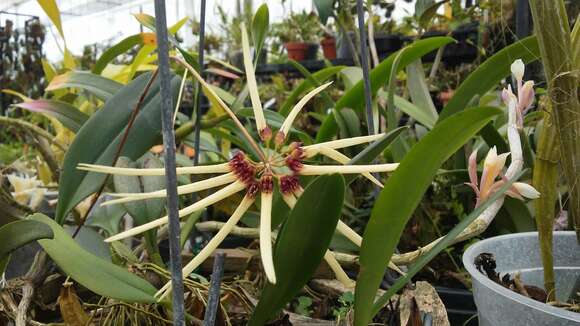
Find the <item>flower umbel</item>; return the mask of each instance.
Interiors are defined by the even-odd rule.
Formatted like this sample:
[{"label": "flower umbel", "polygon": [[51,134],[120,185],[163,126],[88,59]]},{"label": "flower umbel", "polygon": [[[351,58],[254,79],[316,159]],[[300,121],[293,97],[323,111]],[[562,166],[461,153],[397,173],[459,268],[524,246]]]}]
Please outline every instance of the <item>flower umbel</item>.
[{"label": "flower umbel", "polygon": [[[272,129],[268,126],[257,91],[254,72],[249,55],[249,48],[244,44],[246,72],[258,137],[254,139],[232,111],[194,69],[179,57],[172,58],[188,69],[203,87],[206,94],[226,112],[247,139],[257,156],[257,160],[240,150],[233,155],[229,162],[212,165],[178,168],[177,174],[221,174],[215,177],[178,187],[178,194],[185,194],[218,187],[223,188],[179,211],[180,218],[200,210],[244,190],[245,196],[225,225],[199,254],[183,268],[183,273],[186,277],[205,260],[229,233],[243,215],[254,203],[258,195],[260,196],[260,254],[266,277],[270,283],[276,283],[276,275],[272,255],[272,242],[273,238],[271,220],[274,183],[278,184],[282,197],[291,208],[303,191],[298,177],[302,175],[319,175],[336,173],[349,174],[361,174],[377,185],[383,186],[371,173],[394,171],[399,164],[345,165],[351,159],[339,152],[338,149],[371,142],[381,138],[383,134],[337,140],[305,146],[297,142],[287,143],[292,124],[307,101],[329,86],[329,83],[316,88],[304,96],[294,107],[277,132],[272,142]],[[137,169],[110,167],[86,164],[80,164],[78,168],[87,171],[123,175],[164,175],[163,169]],[[125,231],[106,239],[109,242],[126,238],[168,223],[168,216],[161,218]],[[115,197],[120,197],[103,204],[114,204],[151,198],[163,198],[166,193],[165,189],[149,193],[127,194],[111,194]],[[320,165],[306,164],[306,161],[318,155],[323,155],[339,163],[338,165]],[[335,262],[333,255],[326,255],[327,260],[337,275],[345,272]],[[162,297],[168,293],[171,284],[167,284],[157,293]],[[355,233],[343,223],[338,232]],[[243,35],[246,31],[242,25]],[[247,35],[242,37],[247,41]]]}]

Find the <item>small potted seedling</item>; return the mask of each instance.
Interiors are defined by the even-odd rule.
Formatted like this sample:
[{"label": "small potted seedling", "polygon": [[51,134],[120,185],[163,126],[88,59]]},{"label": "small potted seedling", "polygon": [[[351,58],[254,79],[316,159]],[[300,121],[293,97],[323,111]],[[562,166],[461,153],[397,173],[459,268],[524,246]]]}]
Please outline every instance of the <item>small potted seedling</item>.
[{"label": "small potted seedling", "polygon": [[274,34],[286,48],[289,59],[297,61],[310,60],[316,59],[318,48],[318,37],[321,31],[320,25],[316,16],[303,11],[299,13],[293,13],[281,22],[273,26],[273,30]]}]

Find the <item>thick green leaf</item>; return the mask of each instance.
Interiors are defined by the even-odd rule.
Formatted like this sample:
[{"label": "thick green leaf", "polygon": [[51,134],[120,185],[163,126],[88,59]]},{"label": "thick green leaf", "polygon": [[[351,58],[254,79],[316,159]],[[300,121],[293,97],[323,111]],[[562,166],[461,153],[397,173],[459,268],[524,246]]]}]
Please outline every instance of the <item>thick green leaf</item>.
[{"label": "thick green leaf", "polygon": [[[295,87],[284,103],[280,106],[279,113],[285,117],[290,111],[295,104],[299,101],[299,97],[304,93],[313,88],[319,86],[314,84],[311,79],[305,79],[296,87]],[[318,71],[312,74],[312,76],[317,82],[323,83],[331,77],[335,75],[345,68],[344,66],[331,66]]]},{"label": "thick green leaf", "polygon": [[113,80],[89,72],[79,71],[72,71],[61,75],[55,76],[46,88],[46,91],[51,91],[66,88],[79,88],[87,91],[93,94],[103,101],[109,100],[123,85]]},{"label": "thick green leaf", "polygon": [[[107,165],[112,165],[114,155],[118,148],[133,110],[152,73],[146,73],[141,75],[124,87],[90,118],[79,131],[64,158],[62,174],[60,180],[59,196],[56,217],[57,223],[63,223],[68,212],[82,200],[97,190],[105,177],[102,173],[87,173],[76,168],[79,163],[85,163]],[[121,152],[121,156],[137,159],[161,140],[160,100],[158,79],[156,80],[145,97],[140,111],[127,138],[126,144]],[[180,80],[179,76],[172,79],[172,89],[176,98]]]},{"label": "thick green leaf", "polygon": [[256,58],[258,58],[261,52],[269,27],[269,10],[266,2],[259,7],[254,16],[252,21],[251,32],[255,49],[256,49]]},{"label": "thick green leaf", "polygon": [[307,186],[303,194],[299,199],[279,233],[274,252],[274,262],[277,278],[277,285],[267,283],[263,290],[259,301],[248,325],[262,326],[301,290],[319,265],[329,245],[341,212],[345,189],[344,179],[338,174],[333,175],[320,176]]},{"label": "thick green leaf", "polygon": [[459,113],[439,124],[416,144],[411,149],[401,162],[398,168],[387,181],[376,202],[364,233],[360,257],[360,271],[357,282],[355,296],[355,325],[366,326],[370,322],[373,302],[389,260],[400,238],[406,223],[417,206],[441,165],[466,142],[497,115],[502,112],[498,108],[482,107]]},{"label": "thick green leaf", "polygon": [[155,302],[154,294],[157,290],[150,283],[121,267],[106,261],[80,247],[61,226],[51,219],[41,214],[34,214],[29,218],[35,221],[43,223],[50,227],[54,235],[54,239],[48,240],[38,240],[39,243],[55,263],[70,277],[88,289],[99,295],[130,303],[134,302],[149,303]]},{"label": "thick green leaf", "polygon": [[535,36],[530,36],[504,48],[477,67],[477,69],[468,76],[455,91],[453,96],[440,114],[439,122],[440,121],[468,107],[471,101],[476,97],[480,97],[498,85],[500,81],[510,75],[510,67],[514,60],[521,59],[527,64],[540,58],[538,43]]},{"label": "thick green leaf", "polygon": [[438,119],[427,113],[427,110],[419,107],[403,98],[399,96],[395,95],[394,98],[394,105],[398,108],[403,112],[419,122],[429,129],[433,128],[437,120]]},{"label": "thick green leaf", "polygon": [[394,294],[404,287],[412,278],[417,273],[443,250],[448,247],[459,234],[464,230],[483,213],[483,211],[503,195],[511,186],[523,173],[521,172],[513,178],[509,180],[499,189],[490,196],[489,199],[479,206],[459,223],[441,240],[429,251],[423,255],[406,271],[405,275],[401,277],[375,302],[373,310],[373,315],[379,312]]},{"label": "thick green leaf", "polygon": [[29,111],[44,114],[48,116],[53,117],[63,124],[63,126],[76,133],[88,119],[89,117],[75,107],[65,102],[59,101],[40,99],[16,104],[14,105],[16,106]]},{"label": "thick green leaf", "polygon": [[106,66],[118,56],[128,51],[137,45],[143,45],[143,39],[141,34],[136,34],[127,37],[105,51],[103,53],[96,62],[92,70],[93,74],[100,74],[106,67]]},{"label": "thick green leaf", "polygon": [[[54,235],[53,234],[52,229],[45,224],[40,222],[28,220],[20,220],[6,224],[0,228],[0,248],[0,259],[2,259],[13,251],[33,241],[41,239],[52,239]],[[0,270],[0,275],[3,273]]]},{"label": "thick green leaf", "polygon": [[[438,48],[454,41],[451,37],[434,37],[416,41],[410,45],[390,55],[371,71],[370,77],[372,94],[375,95],[380,88],[389,82],[391,70],[395,59],[401,50],[405,54],[400,56],[400,60],[397,66],[397,71],[404,69],[407,65]],[[361,111],[364,104],[364,92],[363,81],[361,80],[341,97],[336,104],[336,109],[341,109],[346,107]],[[328,115],[322,125],[317,137],[316,142],[328,141],[336,132],[338,127],[333,115]]]}]

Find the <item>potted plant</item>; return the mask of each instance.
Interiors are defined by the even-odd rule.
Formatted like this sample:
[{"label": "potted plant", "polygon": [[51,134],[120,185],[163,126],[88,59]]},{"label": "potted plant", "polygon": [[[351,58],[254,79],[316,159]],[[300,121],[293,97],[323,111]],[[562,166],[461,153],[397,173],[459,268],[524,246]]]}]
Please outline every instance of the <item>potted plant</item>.
[{"label": "potted plant", "polygon": [[274,34],[286,48],[289,59],[299,61],[316,59],[318,48],[318,37],[321,33],[321,29],[318,20],[314,14],[303,11],[299,13],[292,13],[281,22],[273,26],[273,30]]},{"label": "potted plant", "polygon": [[[568,209],[572,217],[579,213],[579,192],[569,185],[578,183],[579,175],[578,167],[568,164],[578,158],[578,151],[573,149],[578,147],[578,125],[569,124],[570,116],[580,112],[580,106],[577,96],[577,81],[559,77],[563,72],[578,69],[579,62],[572,60],[568,54],[579,46],[578,40],[570,40],[570,31],[560,26],[567,26],[566,13],[552,7],[564,8],[563,3],[545,3],[541,1],[531,1],[531,7],[537,29],[538,41],[548,83],[548,97],[550,101],[543,112],[552,117],[550,124],[544,123],[539,139],[534,170],[534,183],[543,196],[535,203],[536,222],[539,232],[502,235],[481,241],[467,249],[463,257],[463,263],[472,277],[474,296],[478,309],[480,325],[580,325],[580,315],[577,307],[579,288],[580,248],[577,236],[574,232],[553,232],[558,182],[558,162],[561,161],[568,186]],[[510,68],[517,83],[517,98],[509,88],[503,91],[503,99],[514,112],[517,129],[523,130],[523,115],[534,99],[533,81],[524,82],[524,63],[518,59]],[[512,163],[518,160],[523,161],[521,151],[512,151]],[[514,139],[519,140],[517,133],[512,131]]]},{"label": "potted plant", "polygon": [[327,59],[331,60],[336,59],[337,55],[336,40],[334,36],[330,34],[326,33],[325,34],[320,43],[322,48],[324,57]]}]

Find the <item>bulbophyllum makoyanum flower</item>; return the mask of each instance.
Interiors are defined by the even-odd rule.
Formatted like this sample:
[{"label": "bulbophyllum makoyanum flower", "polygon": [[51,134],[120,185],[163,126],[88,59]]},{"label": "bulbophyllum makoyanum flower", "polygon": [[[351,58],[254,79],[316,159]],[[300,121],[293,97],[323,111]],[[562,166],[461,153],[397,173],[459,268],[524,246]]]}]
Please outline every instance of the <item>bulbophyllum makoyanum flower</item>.
[{"label": "bulbophyllum makoyanum flower", "polygon": [[[178,187],[178,194],[182,195],[218,187],[222,188],[179,211],[180,218],[205,208],[240,192],[246,193],[238,206],[225,224],[201,251],[183,268],[183,273],[186,277],[212,253],[231,231],[244,214],[255,202],[259,196],[260,214],[259,239],[261,261],[267,280],[271,283],[276,284],[276,273],[273,262],[271,221],[274,183],[278,183],[278,188],[285,202],[292,208],[303,190],[298,176],[307,176],[337,173],[346,174],[361,174],[377,185],[383,186],[371,173],[394,171],[399,164],[344,165],[351,159],[339,152],[338,149],[371,142],[381,138],[383,134],[356,137],[331,141],[305,146],[297,142],[288,142],[291,126],[305,104],[316,95],[328,87],[331,83],[325,84],[316,88],[303,97],[292,109],[275,135],[265,118],[259,95],[249,48],[246,29],[242,27],[243,53],[246,77],[259,140],[255,141],[233,112],[195,70],[179,57],[172,58],[189,70],[202,86],[207,96],[212,98],[230,117],[240,130],[258,157],[254,158],[238,150],[228,162],[219,164],[177,168],[177,174],[220,174],[217,176]],[[79,163],[79,169],[94,172],[122,175],[164,175],[164,169],[142,169],[122,168]],[[103,203],[103,205],[117,204],[152,198],[165,198],[166,190],[145,193],[112,193],[111,195],[119,198]],[[106,241],[110,242],[133,236],[168,223],[168,215],[161,218],[109,237]],[[350,280],[331,253],[327,251],[325,259],[341,281],[351,285]],[[336,229],[360,247],[362,241],[361,237],[344,223],[340,221]],[[322,154],[342,165],[317,165],[307,164],[306,160]],[[162,297],[170,291],[171,284],[167,283],[158,293]],[[390,268],[397,268],[391,263]]]}]

